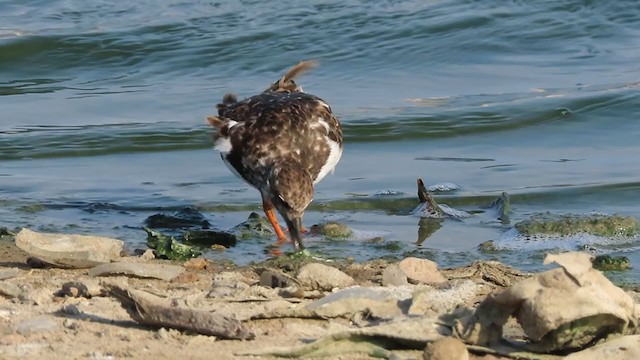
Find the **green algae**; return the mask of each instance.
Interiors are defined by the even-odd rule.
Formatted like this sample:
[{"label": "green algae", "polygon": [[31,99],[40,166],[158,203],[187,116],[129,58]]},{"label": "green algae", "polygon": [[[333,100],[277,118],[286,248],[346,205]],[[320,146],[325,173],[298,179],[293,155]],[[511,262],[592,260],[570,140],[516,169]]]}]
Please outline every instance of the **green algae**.
[{"label": "green algae", "polygon": [[636,219],[628,216],[614,215],[591,214],[581,215],[570,214],[562,215],[555,215],[548,213],[535,215],[527,220],[522,221],[515,224],[515,228],[522,234],[526,236],[545,235],[552,235],[567,236],[582,233],[605,237],[624,236],[635,236],[640,230],[640,225]]},{"label": "green algae", "polygon": [[159,257],[171,260],[183,261],[188,259],[197,257],[201,255],[201,252],[188,245],[180,243],[172,236],[167,236],[157,231],[152,230],[146,227],[143,227],[144,231],[147,232],[147,242],[148,246],[156,251]]},{"label": "green algae", "polygon": [[631,268],[629,257],[621,256],[600,255],[595,257],[592,261],[594,268],[603,271],[625,271]]}]

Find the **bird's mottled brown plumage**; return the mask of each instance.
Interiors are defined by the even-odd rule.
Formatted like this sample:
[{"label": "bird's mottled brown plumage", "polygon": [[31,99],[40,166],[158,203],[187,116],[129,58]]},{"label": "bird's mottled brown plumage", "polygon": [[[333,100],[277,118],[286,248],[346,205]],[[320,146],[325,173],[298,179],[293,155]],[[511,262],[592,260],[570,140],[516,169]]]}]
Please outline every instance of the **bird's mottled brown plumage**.
[{"label": "bird's mottled brown plumage", "polygon": [[[340,124],[328,104],[318,97],[306,93],[293,81],[294,77],[314,66],[314,62],[302,62],[294,67],[262,93],[240,101],[234,95],[226,94],[221,104],[217,104],[218,116],[207,117],[209,123],[217,129],[214,139],[223,159],[233,172],[260,191],[265,209],[275,207],[285,219],[290,229],[296,248],[301,248],[300,235],[293,232],[300,223],[304,211],[313,198],[313,186],[335,167],[342,153],[342,132]],[[275,222],[276,232],[279,226]]]}]

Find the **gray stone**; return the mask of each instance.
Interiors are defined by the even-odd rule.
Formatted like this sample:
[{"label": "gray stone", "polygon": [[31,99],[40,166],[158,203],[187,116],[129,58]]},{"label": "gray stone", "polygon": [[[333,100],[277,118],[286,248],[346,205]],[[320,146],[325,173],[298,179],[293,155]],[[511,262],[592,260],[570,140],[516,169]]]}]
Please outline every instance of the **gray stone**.
[{"label": "gray stone", "polygon": [[400,268],[397,264],[391,264],[385,268],[382,273],[382,286],[400,286],[408,284],[407,276]]},{"label": "gray stone", "polygon": [[214,275],[212,290],[207,295],[208,298],[216,298],[220,299],[225,298],[231,298],[242,291],[246,290],[251,287],[245,282],[247,279],[239,273],[233,272],[224,272]]},{"label": "gray stone", "polygon": [[320,290],[329,291],[336,288],[344,288],[355,284],[355,280],[350,276],[335,268],[319,263],[312,263],[306,265],[301,268],[297,276],[297,279],[301,286],[310,290]]},{"label": "gray stone", "polygon": [[99,265],[89,270],[89,276],[100,276],[117,275],[121,274],[131,276],[145,278],[153,278],[168,281],[183,273],[185,270],[183,267],[175,265],[163,264],[136,263],[132,262],[119,262],[113,263]]},{"label": "gray stone", "polygon": [[16,325],[15,331],[19,334],[24,335],[35,333],[47,332],[56,330],[58,327],[57,323],[47,318],[43,317],[38,317],[23,321]]},{"label": "gray stone", "polygon": [[74,316],[78,316],[82,313],[81,311],[76,304],[70,304],[63,306],[61,310],[64,313],[68,315]]},{"label": "gray stone", "polygon": [[17,246],[32,256],[53,265],[72,268],[86,268],[95,266],[99,264],[110,262],[120,257],[123,246],[123,242],[120,240],[104,237],[69,234],[53,233],[40,233],[24,228],[15,236],[15,241]]},{"label": "gray stone", "polygon": [[98,281],[94,279],[84,279],[80,281],[74,281],[68,282],[62,285],[61,294],[66,296],[73,297],[82,297],[89,298],[102,295],[102,287]]},{"label": "gray stone", "polygon": [[398,263],[399,268],[405,273],[410,282],[417,283],[436,284],[441,283],[446,281],[446,278],[438,271],[436,263],[430,260],[412,257],[408,257]]},{"label": "gray stone", "polygon": [[274,269],[265,269],[260,275],[260,285],[265,287],[278,288],[286,288],[292,286],[297,286],[298,282],[292,277],[288,275],[281,271]]}]

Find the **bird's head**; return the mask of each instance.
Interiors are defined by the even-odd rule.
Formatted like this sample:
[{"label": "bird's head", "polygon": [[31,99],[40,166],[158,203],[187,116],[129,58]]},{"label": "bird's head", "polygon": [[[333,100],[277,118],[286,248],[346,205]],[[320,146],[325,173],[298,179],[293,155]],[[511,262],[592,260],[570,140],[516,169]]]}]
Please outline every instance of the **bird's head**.
[{"label": "bird's head", "polygon": [[287,224],[294,246],[297,250],[302,249],[302,219],[305,210],[313,199],[313,184],[309,172],[296,161],[283,161],[275,164],[270,172],[266,190],[273,204]]}]

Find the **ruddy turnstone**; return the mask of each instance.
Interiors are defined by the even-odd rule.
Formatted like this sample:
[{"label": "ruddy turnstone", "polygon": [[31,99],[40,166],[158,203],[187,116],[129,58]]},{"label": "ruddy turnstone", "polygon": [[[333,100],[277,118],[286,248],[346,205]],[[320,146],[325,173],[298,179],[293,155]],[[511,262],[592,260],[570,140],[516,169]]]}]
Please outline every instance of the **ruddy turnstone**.
[{"label": "ruddy turnstone", "polygon": [[293,81],[294,77],[315,66],[315,62],[303,61],[292,68],[281,78],[269,86],[264,92],[240,101],[232,94],[226,94],[221,104],[217,104],[218,116],[208,116],[207,120],[217,131],[214,135],[215,148],[220,151],[221,158],[231,171],[260,192],[264,210],[276,233],[279,243],[283,243],[287,238],[278,223],[274,209],[278,211],[287,224],[295,250],[302,250],[302,218],[305,210],[313,199],[313,186],[334,170],[342,154],[343,142],[341,125],[328,104],[319,97],[303,92],[302,88]]}]

